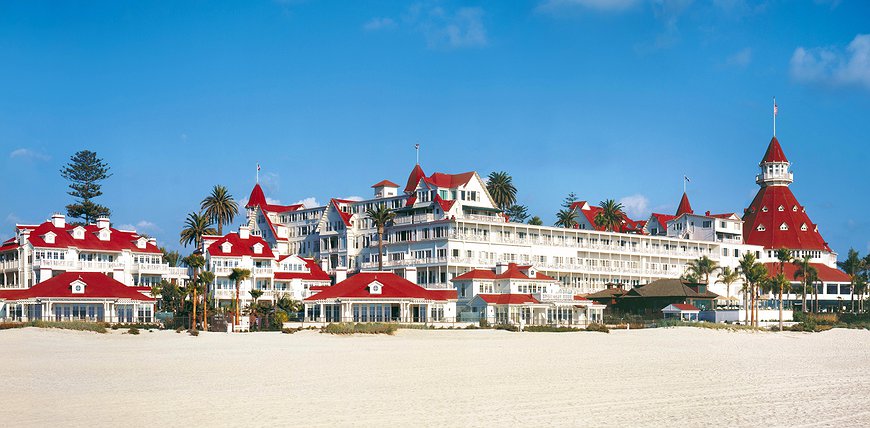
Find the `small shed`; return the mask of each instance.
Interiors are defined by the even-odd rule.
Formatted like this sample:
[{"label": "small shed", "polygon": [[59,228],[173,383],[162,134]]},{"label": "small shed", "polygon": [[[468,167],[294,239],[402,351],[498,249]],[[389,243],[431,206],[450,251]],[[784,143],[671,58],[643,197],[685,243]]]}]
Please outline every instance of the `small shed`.
[{"label": "small shed", "polygon": [[698,321],[700,310],[696,307],[694,305],[682,303],[674,303],[667,306],[661,310],[665,319],[677,319],[683,321]]}]

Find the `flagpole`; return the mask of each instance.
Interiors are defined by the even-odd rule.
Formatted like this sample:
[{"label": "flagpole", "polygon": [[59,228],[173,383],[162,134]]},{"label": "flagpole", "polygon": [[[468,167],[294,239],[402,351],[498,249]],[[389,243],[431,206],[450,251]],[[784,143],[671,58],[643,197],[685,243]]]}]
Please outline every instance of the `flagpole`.
[{"label": "flagpole", "polygon": [[773,98],[774,109],[773,118],[773,135],[775,138],[776,134],[776,121],[777,111],[777,107],[775,99],[775,95]]}]

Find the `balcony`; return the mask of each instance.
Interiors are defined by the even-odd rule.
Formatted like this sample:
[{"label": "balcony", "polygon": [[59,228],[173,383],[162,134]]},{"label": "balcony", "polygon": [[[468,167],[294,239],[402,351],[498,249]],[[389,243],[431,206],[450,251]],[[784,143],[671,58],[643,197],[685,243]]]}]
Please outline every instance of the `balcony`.
[{"label": "balcony", "polygon": [[0,270],[6,271],[7,270],[17,270],[19,267],[19,261],[17,260],[10,260],[12,261],[8,261],[0,262]]},{"label": "balcony", "polygon": [[469,214],[461,217],[462,219],[474,221],[480,221],[498,223],[505,223],[507,222],[503,216],[495,215],[497,216],[491,216],[475,214]]},{"label": "balcony", "polygon": [[253,276],[269,276],[271,277],[273,273],[273,268],[269,267],[268,268],[260,267],[253,267],[252,272]]},{"label": "balcony", "polygon": [[436,220],[434,214],[424,214],[422,215],[406,216],[400,217],[396,217],[393,221],[393,225],[399,225],[414,224],[432,222]]},{"label": "balcony", "polygon": [[573,293],[567,292],[559,292],[553,293],[543,292],[542,292],[532,294],[538,300],[542,302],[565,301],[573,301],[574,297]]}]

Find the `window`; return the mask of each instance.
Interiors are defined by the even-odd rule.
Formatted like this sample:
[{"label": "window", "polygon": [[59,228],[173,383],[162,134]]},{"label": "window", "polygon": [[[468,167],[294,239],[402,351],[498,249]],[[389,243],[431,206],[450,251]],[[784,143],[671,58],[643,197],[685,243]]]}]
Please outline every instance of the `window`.
[{"label": "window", "polygon": [[702,227],[707,228],[711,228],[712,226],[712,221],[704,221],[702,225]]},{"label": "window", "polygon": [[784,210],[784,208],[781,204],[778,208],[778,211],[783,212]]},{"label": "window", "polygon": [[838,288],[839,287],[835,284],[828,284],[826,288],[826,294],[837,294]]},{"label": "window", "polygon": [[766,230],[767,229],[763,226],[765,225],[760,225],[756,228],[758,229],[756,230],[762,232]]},{"label": "window", "polygon": [[846,284],[841,284],[839,288],[839,294],[842,294],[847,295],[851,293],[851,286]]},{"label": "window", "polygon": [[788,225],[786,223],[782,223],[780,226],[780,230],[782,231],[786,231],[789,230]]}]

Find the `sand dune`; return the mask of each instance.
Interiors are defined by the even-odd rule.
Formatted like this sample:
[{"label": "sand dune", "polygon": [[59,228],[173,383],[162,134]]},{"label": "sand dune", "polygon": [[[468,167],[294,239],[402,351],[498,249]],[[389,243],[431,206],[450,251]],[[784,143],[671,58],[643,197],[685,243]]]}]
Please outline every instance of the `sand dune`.
[{"label": "sand dune", "polygon": [[172,332],[144,332],[138,336],[32,329],[0,331],[0,391],[4,426],[91,425],[146,426],[239,426],[334,425],[391,426],[419,425],[476,426],[521,425],[625,426],[704,425],[755,426],[866,426],[870,417],[870,331],[836,330],[818,334],[728,332],[686,328],[598,333],[512,333],[500,331],[401,331],[395,336],[334,337],[306,331],[292,335],[269,333],[231,335],[202,333],[198,338]]}]

